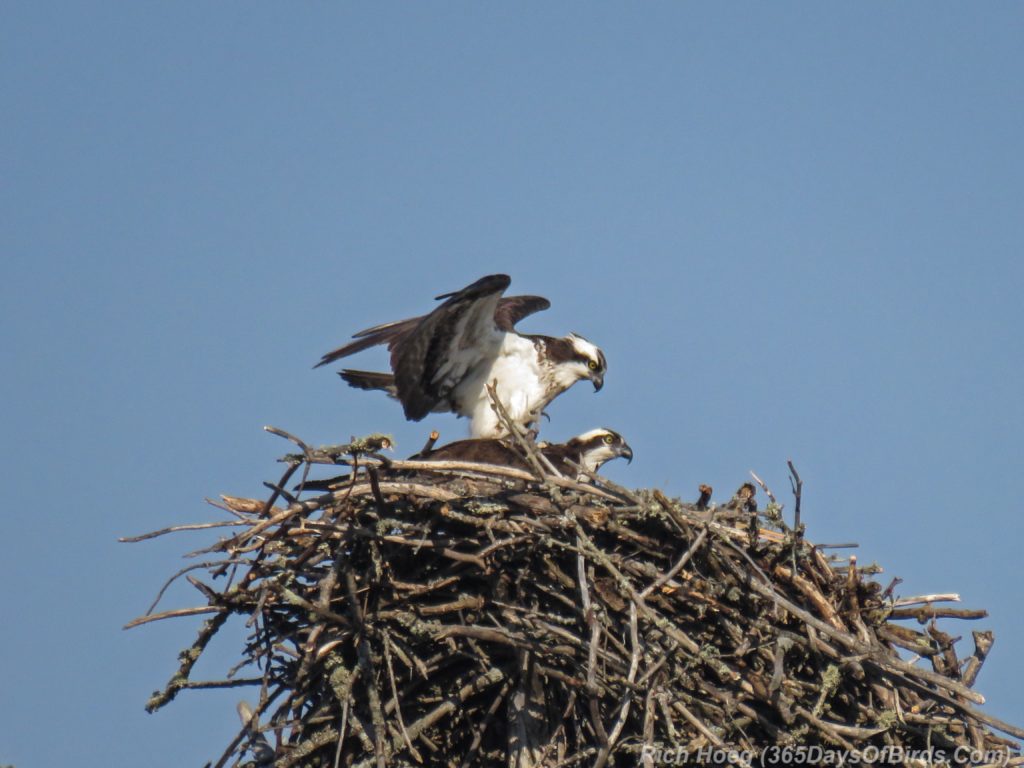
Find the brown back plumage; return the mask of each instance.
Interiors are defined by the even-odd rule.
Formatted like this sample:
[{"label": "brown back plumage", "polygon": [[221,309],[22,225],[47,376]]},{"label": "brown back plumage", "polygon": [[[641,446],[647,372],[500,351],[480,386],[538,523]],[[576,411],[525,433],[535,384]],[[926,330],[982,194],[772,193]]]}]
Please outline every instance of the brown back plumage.
[{"label": "brown back plumage", "polygon": [[439,461],[443,460],[471,462],[511,467],[529,471],[528,463],[518,450],[507,442],[499,439],[466,439],[453,442],[435,449],[424,455],[413,457],[428,461]]}]

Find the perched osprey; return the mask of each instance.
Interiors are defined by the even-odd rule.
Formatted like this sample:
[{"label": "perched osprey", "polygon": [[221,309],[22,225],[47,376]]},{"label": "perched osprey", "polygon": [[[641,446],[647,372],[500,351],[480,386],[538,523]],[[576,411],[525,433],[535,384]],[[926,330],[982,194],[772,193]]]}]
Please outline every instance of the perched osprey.
[{"label": "perched osprey", "polygon": [[[582,481],[588,480],[586,475],[578,471],[577,467],[587,472],[594,473],[605,463],[621,456],[631,463],[633,452],[621,435],[609,429],[599,428],[587,432],[571,439],[565,443],[552,444],[542,443],[538,446],[543,454],[560,474]],[[454,442],[415,457],[427,461],[455,460],[514,467],[519,469],[530,470],[529,465],[518,448],[508,441],[496,439],[469,439]]]},{"label": "perched osprey", "polygon": [[485,386],[496,380],[498,398],[514,422],[528,429],[553,399],[581,379],[591,380],[596,391],[602,387],[606,368],[605,356],[597,346],[574,333],[561,338],[517,333],[514,325],[528,315],[549,308],[549,300],[535,296],[501,297],[511,282],[507,275],[488,275],[459,291],[437,297],[444,302],[428,315],[380,325],[355,334],[354,341],[324,355],[317,368],[373,346],[386,344],[391,354],[392,374],[343,369],[339,375],[354,388],[382,390],[401,401],[407,420],[419,421],[432,412],[452,412],[471,419],[471,436],[478,438],[497,438],[507,435],[492,407]]},{"label": "perched osprey", "polygon": [[[576,468],[593,473],[610,460],[623,456],[630,464],[634,453],[621,435],[609,429],[600,428],[589,431],[560,444],[541,443],[537,446],[560,474],[584,482],[590,479]],[[430,461],[456,461],[505,466],[528,471],[533,470],[520,449],[510,441],[494,438],[458,440],[435,449],[426,450],[411,457],[411,460]],[[305,481],[301,487],[307,491],[327,491],[336,489],[351,481],[350,474],[326,479]]]}]

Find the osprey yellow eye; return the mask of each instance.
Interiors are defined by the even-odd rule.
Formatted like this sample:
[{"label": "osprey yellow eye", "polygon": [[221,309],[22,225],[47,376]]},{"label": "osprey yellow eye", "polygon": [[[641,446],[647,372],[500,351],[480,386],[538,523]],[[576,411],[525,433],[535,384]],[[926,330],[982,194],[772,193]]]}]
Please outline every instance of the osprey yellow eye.
[{"label": "osprey yellow eye", "polygon": [[598,367],[597,361],[591,360],[588,363],[588,367],[592,370],[596,370]]},{"label": "osprey yellow eye", "polygon": [[604,438],[604,443],[609,444],[609,445],[613,443],[615,438],[611,435],[606,435]]}]

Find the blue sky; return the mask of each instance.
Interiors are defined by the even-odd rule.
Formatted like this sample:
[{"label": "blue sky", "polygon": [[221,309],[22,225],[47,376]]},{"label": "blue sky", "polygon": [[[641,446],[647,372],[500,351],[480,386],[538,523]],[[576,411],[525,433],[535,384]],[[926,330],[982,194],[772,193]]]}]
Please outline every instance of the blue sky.
[{"label": "blue sky", "polygon": [[[577,387],[552,406],[543,436],[557,440],[602,424],[623,432],[637,453],[633,464],[608,467],[615,480],[693,498],[703,481],[723,500],[755,470],[787,501],[786,459],[793,458],[805,479],[804,517],[812,541],[859,541],[859,558],[904,579],[900,594],[955,591],[992,614],[985,622],[946,624],[969,653],[971,628],[993,628],[998,639],[978,682],[994,715],[1024,724],[1020,551],[1022,255],[1024,251],[1024,6],[1008,3],[350,4],[6,3],[0,28],[0,201],[3,463],[7,493],[0,649],[0,764],[200,766],[234,735],[236,694],[187,694],[154,717],[142,711],[149,692],[163,685],[199,622],[186,620],[122,632],[203,535],[126,546],[116,537],[214,516],[205,496],[261,494],[287,445],[260,430],[272,423],[321,444],[383,429],[412,453],[433,426],[455,440],[466,426],[447,416],[407,425],[393,402],[344,387],[330,371],[310,369],[321,354],[365,326],[426,311],[433,296],[498,270],[513,275],[513,291],[547,295],[554,305],[522,326],[532,332],[580,332],[603,347],[610,366],[603,392]],[[199,671],[210,678],[234,658],[226,641]],[[170,592],[167,605],[191,605],[197,598],[184,589]],[[383,355],[366,354],[359,367],[383,365]]]}]

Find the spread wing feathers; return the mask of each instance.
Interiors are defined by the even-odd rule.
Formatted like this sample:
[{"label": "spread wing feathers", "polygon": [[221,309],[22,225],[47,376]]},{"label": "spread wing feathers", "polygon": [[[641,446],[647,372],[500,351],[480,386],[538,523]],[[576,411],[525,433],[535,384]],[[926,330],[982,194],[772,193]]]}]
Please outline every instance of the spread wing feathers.
[{"label": "spread wing feathers", "polygon": [[537,312],[550,308],[550,301],[543,297],[526,295],[504,298],[499,301],[495,314],[495,323],[502,331],[513,332],[516,324],[526,317]]},{"label": "spread wing feathers", "polygon": [[356,340],[323,355],[320,361],[313,367],[320,367],[374,346],[387,344],[390,351],[402,337],[415,329],[417,325],[423,318],[417,317],[376,326],[357,333],[352,337]]},{"label": "spread wing feathers", "polygon": [[407,418],[416,421],[422,419],[444,400],[471,370],[497,353],[500,337],[495,321],[495,314],[501,295],[511,280],[507,275],[493,275],[481,279],[451,296],[419,323],[413,331],[400,338],[391,350],[391,367],[395,374],[396,387]]},{"label": "spread wing feathers", "polygon": [[[353,335],[353,341],[324,354],[315,367],[321,367],[374,346],[387,345],[390,352],[403,337],[414,331],[427,316],[420,316],[382,324],[361,331]],[[527,295],[500,298],[494,313],[494,320],[497,327],[506,332],[512,332],[516,324],[529,315],[548,309],[551,302],[544,297]],[[466,291],[441,295],[439,299],[453,299]]]}]

